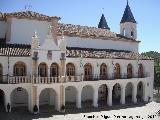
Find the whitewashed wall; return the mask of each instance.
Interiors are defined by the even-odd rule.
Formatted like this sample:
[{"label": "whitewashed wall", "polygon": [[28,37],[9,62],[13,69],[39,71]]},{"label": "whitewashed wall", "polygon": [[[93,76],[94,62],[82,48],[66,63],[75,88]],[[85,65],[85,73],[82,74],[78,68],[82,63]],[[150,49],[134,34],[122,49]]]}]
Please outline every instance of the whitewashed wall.
[{"label": "whitewashed wall", "polygon": [[5,38],[6,28],[7,26],[5,21],[0,21],[0,38]]},{"label": "whitewashed wall", "polygon": [[65,38],[67,42],[67,46],[72,47],[90,48],[103,49],[109,49],[122,50],[126,50],[136,52],[138,52],[138,43],[132,42],[117,41],[109,40],[94,39],[88,38],[73,37],[69,37],[65,36]]},{"label": "whitewashed wall", "polygon": [[36,29],[38,35],[40,38],[40,44],[42,44],[46,37],[48,30],[48,26],[50,25],[49,22],[45,21],[30,20],[28,19],[20,19],[12,18],[11,31],[11,38],[9,42],[10,43],[25,44],[31,44],[31,40],[33,35]]}]

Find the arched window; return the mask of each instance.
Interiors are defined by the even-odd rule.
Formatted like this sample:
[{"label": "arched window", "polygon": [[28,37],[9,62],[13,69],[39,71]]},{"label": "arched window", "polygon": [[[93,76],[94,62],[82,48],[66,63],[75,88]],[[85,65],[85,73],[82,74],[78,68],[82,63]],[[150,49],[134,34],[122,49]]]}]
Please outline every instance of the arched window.
[{"label": "arched window", "polygon": [[92,68],[91,64],[86,64],[84,67],[84,79],[87,80],[92,80]]},{"label": "arched window", "polygon": [[107,68],[106,64],[103,63],[100,67],[100,79],[102,80],[106,80],[107,78]]},{"label": "arched window", "polygon": [[67,69],[66,73],[67,71],[67,76],[75,76],[75,68],[74,64],[70,63],[69,62],[66,66],[66,71]]},{"label": "arched window", "polygon": [[47,67],[46,63],[40,63],[38,67],[38,76],[43,77],[47,77]]},{"label": "arched window", "polygon": [[132,65],[130,64],[128,64],[127,69],[127,78],[132,78]]},{"label": "arched window", "polygon": [[117,63],[116,62],[114,69],[114,77],[115,79],[119,79],[120,77],[120,71],[121,73],[120,69],[120,65]]},{"label": "arched window", "polygon": [[58,65],[59,64],[53,63],[52,62],[50,69],[50,76],[53,77],[57,77],[58,75],[58,70],[59,72]]},{"label": "arched window", "polygon": [[3,68],[1,64],[0,65],[0,82],[2,82],[3,74]]},{"label": "arched window", "polygon": [[134,38],[134,31],[131,31],[131,37]]},{"label": "arched window", "polygon": [[13,76],[14,75],[15,76],[26,76],[26,67],[25,63],[21,62],[17,62],[14,66]]},{"label": "arched window", "polygon": [[143,66],[144,65],[140,64],[138,66],[138,76],[139,78],[143,78],[144,77]]}]

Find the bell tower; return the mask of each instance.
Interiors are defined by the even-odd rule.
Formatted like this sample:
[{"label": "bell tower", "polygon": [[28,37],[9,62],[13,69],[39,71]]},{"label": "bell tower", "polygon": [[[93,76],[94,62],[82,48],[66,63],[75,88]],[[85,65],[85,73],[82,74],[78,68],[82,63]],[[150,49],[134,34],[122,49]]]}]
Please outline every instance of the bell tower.
[{"label": "bell tower", "polygon": [[128,0],[127,0],[127,4],[122,18],[120,24],[120,34],[126,37],[134,39],[137,39],[137,24],[136,20],[135,20],[129,5],[128,2]]}]

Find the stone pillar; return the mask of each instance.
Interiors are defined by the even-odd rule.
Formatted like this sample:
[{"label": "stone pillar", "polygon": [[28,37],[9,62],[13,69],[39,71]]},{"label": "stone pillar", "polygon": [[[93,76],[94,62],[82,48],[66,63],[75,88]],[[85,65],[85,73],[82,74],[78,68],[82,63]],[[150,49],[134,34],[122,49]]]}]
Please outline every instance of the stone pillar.
[{"label": "stone pillar", "polygon": [[143,99],[145,102],[148,101],[147,90],[147,81],[146,81],[144,82],[143,83]]},{"label": "stone pillar", "polygon": [[5,108],[7,113],[8,111],[7,107],[8,103],[10,104],[10,108],[9,112],[11,112],[11,100],[10,96],[11,92],[10,94],[5,94]]},{"label": "stone pillar", "polygon": [[123,87],[125,86],[121,87],[121,104],[125,104],[125,87]]},{"label": "stone pillar", "polygon": [[39,112],[39,96],[37,94],[37,86],[32,86],[32,91],[31,95],[32,93],[31,98],[31,103],[32,101],[31,105],[31,109],[32,111],[30,112],[33,112],[34,105],[37,105],[38,109],[38,114]]},{"label": "stone pillar", "polygon": [[94,88],[93,103],[93,106],[96,107],[98,107],[98,92],[97,88]]},{"label": "stone pillar", "polygon": [[49,78],[50,76],[50,66],[48,66],[48,72],[47,70],[48,76]]},{"label": "stone pillar", "polygon": [[133,85],[132,94],[132,99],[133,103],[137,103],[137,85]]},{"label": "stone pillar", "polygon": [[65,95],[64,86],[62,84],[60,87],[60,111],[63,104],[65,107]]},{"label": "stone pillar", "polygon": [[107,104],[110,106],[112,106],[112,93],[113,87],[112,85],[109,89],[108,87],[108,91]]},{"label": "stone pillar", "polygon": [[77,90],[76,102],[76,106],[77,108],[81,108],[81,91],[83,90]]}]

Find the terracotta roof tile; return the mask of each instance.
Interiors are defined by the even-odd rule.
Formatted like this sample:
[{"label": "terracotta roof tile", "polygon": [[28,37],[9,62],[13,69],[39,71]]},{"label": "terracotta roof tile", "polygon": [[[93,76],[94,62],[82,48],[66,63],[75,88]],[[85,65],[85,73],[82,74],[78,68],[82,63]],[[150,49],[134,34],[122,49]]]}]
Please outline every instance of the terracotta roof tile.
[{"label": "terracotta roof tile", "polygon": [[12,56],[30,56],[31,50],[31,46],[30,45],[20,44],[0,44],[0,56],[9,56],[7,55]]}]

